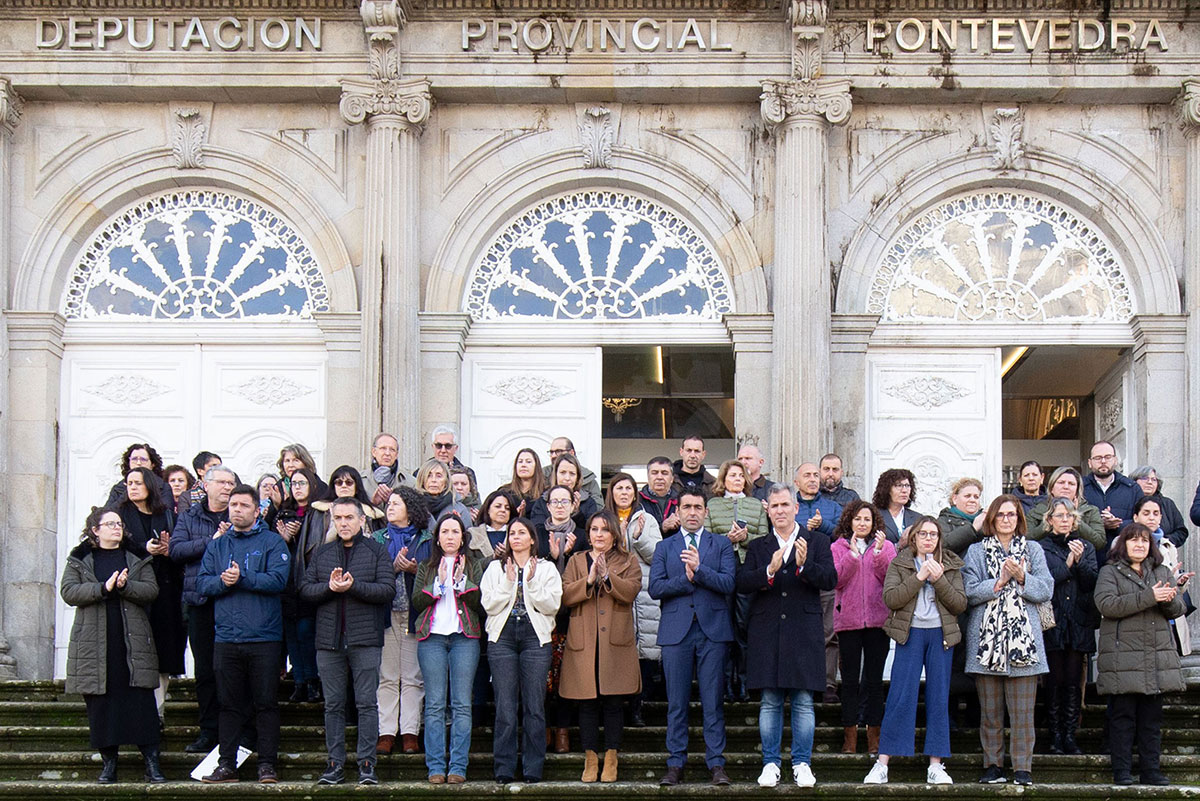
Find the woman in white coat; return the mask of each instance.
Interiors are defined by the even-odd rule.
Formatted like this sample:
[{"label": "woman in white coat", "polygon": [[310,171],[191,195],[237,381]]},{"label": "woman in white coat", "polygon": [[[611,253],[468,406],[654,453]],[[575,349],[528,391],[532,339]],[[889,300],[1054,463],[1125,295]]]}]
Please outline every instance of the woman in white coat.
[{"label": "woman in white coat", "polygon": [[517,751],[518,703],[521,710],[520,724],[524,734],[522,774],[526,782],[540,782],[545,756],[545,701],[547,677],[551,661],[551,637],[562,594],[561,578],[553,563],[541,562],[536,558],[536,538],[532,524],[524,517],[510,521],[503,559],[493,560],[486,569],[481,584],[481,601],[487,615],[485,627],[489,644],[487,654],[492,676],[495,702],[494,749],[494,770],[497,783],[510,783],[517,774]]}]

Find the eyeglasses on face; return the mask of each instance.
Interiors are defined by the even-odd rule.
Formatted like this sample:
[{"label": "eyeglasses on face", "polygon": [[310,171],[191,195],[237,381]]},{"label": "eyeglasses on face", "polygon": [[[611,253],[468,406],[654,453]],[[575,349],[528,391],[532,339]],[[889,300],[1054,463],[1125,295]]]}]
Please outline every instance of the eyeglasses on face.
[{"label": "eyeglasses on face", "polygon": [[433,447],[437,450],[450,450],[455,447],[455,443],[451,442],[450,443],[442,442],[434,442]]},{"label": "eyeglasses on face", "polygon": [[339,478],[334,481],[334,486],[354,486],[355,484],[354,479],[347,477],[342,477],[344,478]]},{"label": "eyeglasses on face", "polygon": [[308,487],[310,483],[306,480],[302,479],[292,479],[291,485],[293,488],[298,487]]},{"label": "eyeglasses on face", "polygon": [[111,521],[104,521],[99,523],[98,527],[103,528],[109,528],[115,530],[122,530],[124,527],[122,521],[118,520],[113,520]]},{"label": "eyeglasses on face", "polygon": [[552,499],[548,501],[548,505],[559,506],[565,506],[571,503],[571,499]]},{"label": "eyeglasses on face", "polygon": [[133,455],[135,456],[130,456],[128,461],[132,464],[150,464],[152,460],[146,456]]},{"label": "eyeglasses on face", "polygon": [[996,514],[996,519],[1014,519],[1018,516],[1016,512],[1000,512]]},{"label": "eyeglasses on face", "polygon": [[1116,459],[1115,454],[1103,454],[1101,455],[1094,455],[1090,457],[1090,461],[1098,462],[1102,462],[1115,461]]}]

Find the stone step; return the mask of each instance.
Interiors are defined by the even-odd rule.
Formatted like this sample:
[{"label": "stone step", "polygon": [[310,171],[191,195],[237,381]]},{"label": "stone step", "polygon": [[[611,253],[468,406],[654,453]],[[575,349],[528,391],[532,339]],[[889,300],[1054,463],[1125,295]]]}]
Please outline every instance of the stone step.
[{"label": "stone step", "polygon": [[[92,782],[100,767],[98,755],[88,751],[45,751],[0,754],[0,787],[15,782],[38,781],[41,789],[63,781]],[[1038,782],[1049,785],[1077,784],[1104,785],[1112,780],[1107,756],[1056,757],[1036,756],[1033,774]],[[860,784],[872,761],[864,755],[818,754],[813,757],[813,770],[821,784]],[[314,783],[326,766],[324,751],[294,752],[283,750],[276,765],[282,778],[290,782]],[[621,777],[626,781],[656,783],[665,769],[666,752],[623,752],[621,756]],[[426,767],[422,755],[393,755],[379,759],[378,772],[382,781],[425,785]],[[576,782],[582,770],[583,754],[575,753],[563,755],[547,754],[544,773],[546,781]],[[756,753],[726,753],[726,770],[735,784],[753,784],[761,769],[761,757]],[[1178,785],[1200,784],[1200,756],[1163,756],[1162,767]],[[924,758],[895,758],[890,771],[894,783],[924,783]],[[178,753],[165,753],[162,759],[163,772],[171,779],[184,781],[200,757]],[[977,755],[947,761],[950,774],[961,784],[975,783],[981,771]],[[470,754],[467,778],[472,782],[489,782],[492,777],[492,756],[488,751]],[[130,784],[141,780],[141,760],[135,749],[122,749],[119,772]],[[695,755],[685,778],[698,786],[708,779],[700,755]],[[248,780],[253,776],[253,757],[241,771]],[[1192,792],[1200,795],[1200,787],[1194,787]]]}]

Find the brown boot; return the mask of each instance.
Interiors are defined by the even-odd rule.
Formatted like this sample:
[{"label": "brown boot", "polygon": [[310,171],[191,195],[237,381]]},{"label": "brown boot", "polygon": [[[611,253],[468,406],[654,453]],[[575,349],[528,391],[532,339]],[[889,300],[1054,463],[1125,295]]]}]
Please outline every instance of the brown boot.
[{"label": "brown boot", "polygon": [[402,745],[402,749],[405,754],[414,754],[419,753],[420,747],[418,737],[416,734],[407,733],[402,735],[401,739]]},{"label": "brown boot", "polygon": [[618,768],[618,751],[615,749],[609,749],[605,752],[603,769],[601,777],[601,781],[607,783],[615,782],[617,780]]},{"label": "brown boot", "polygon": [[585,753],[585,763],[581,779],[585,783],[593,783],[597,781],[599,772],[598,757],[596,752],[588,749]]},{"label": "brown boot", "polygon": [[570,747],[568,728],[555,728],[555,735],[554,751],[561,754],[570,752]]},{"label": "brown boot", "polygon": [[857,753],[857,726],[844,726],[844,740],[842,748],[842,753],[852,754]]},{"label": "brown boot", "polygon": [[867,745],[868,753],[872,755],[878,755],[879,751],[879,746],[881,727],[867,725]]}]

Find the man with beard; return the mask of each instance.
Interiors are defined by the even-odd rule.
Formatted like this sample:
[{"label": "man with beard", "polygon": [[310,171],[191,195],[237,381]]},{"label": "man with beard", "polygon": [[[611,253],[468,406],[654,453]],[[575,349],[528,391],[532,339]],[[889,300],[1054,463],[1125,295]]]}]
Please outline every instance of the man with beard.
[{"label": "man with beard", "polygon": [[841,457],[835,453],[828,453],[822,457],[819,463],[820,483],[820,495],[844,508],[851,502],[860,500],[859,493],[843,485],[843,465]]},{"label": "man with beard", "polygon": [[[1143,497],[1144,493],[1138,484],[1117,471],[1118,462],[1115,446],[1109,441],[1098,441],[1092,447],[1088,461],[1091,473],[1084,477],[1083,490],[1085,500],[1099,509],[1109,545],[1114,540],[1122,527],[1132,522],[1134,505]],[[1098,564],[1105,564],[1107,557],[1107,547],[1097,554]]]}]

